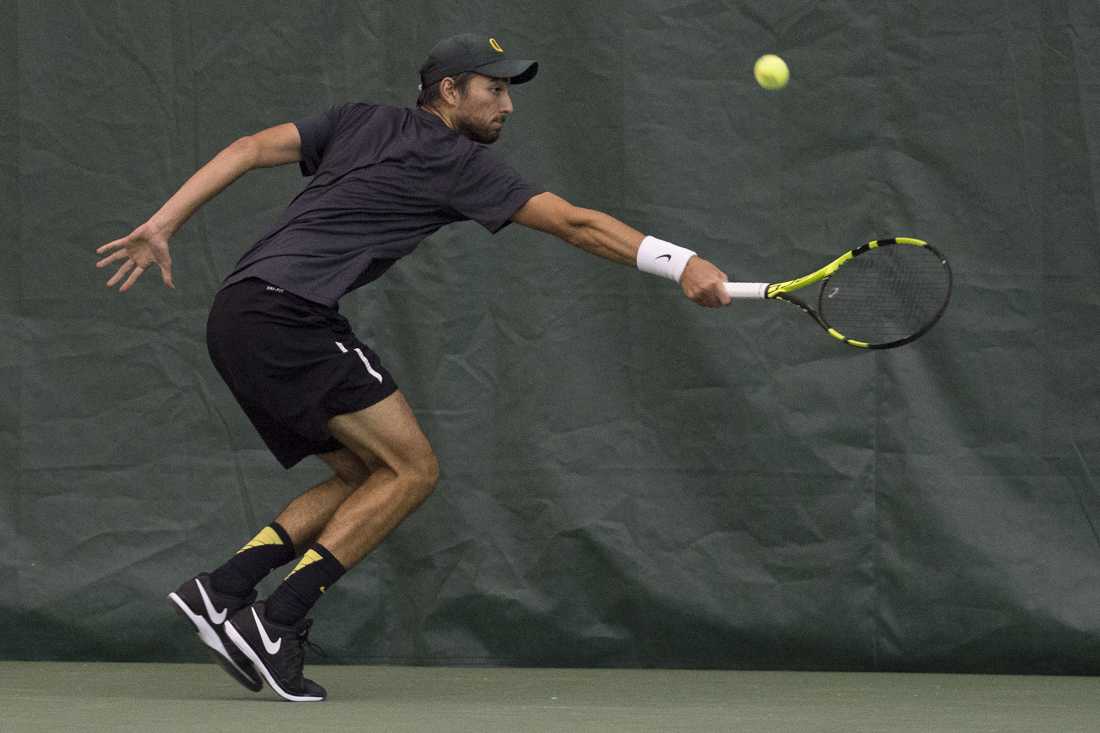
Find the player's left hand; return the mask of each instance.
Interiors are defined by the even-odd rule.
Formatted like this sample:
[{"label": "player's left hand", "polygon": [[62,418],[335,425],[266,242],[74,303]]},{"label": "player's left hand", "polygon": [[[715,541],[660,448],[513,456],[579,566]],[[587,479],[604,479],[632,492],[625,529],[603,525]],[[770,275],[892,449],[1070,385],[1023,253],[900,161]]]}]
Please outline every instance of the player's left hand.
[{"label": "player's left hand", "polygon": [[726,291],[725,284],[729,279],[726,274],[710,262],[696,255],[690,258],[681,276],[680,283],[684,294],[690,299],[701,306],[715,308],[730,304],[732,299]]},{"label": "player's left hand", "polygon": [[147,268],[155,264],[159,267],[164,284],[170,288],[174,288],[168,244],[168,236],[151,222],[146,222],[126,236],[103,245],[96,249],[97,254],[112,253],[96,263],[96,268],[103,268],[115,261],[123,260],[113,276],[107,281],[107,287],[112,287],[126,277],[126,281],[118,292],[126,292]]}]

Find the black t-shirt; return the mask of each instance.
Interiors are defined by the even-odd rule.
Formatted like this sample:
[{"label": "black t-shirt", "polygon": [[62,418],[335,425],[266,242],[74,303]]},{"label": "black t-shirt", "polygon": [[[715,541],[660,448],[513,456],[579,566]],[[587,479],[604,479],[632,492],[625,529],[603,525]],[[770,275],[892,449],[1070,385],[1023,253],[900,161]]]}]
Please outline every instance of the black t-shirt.
[{"label": "black t-shirt", "polygon": [[381,276],[397,259],[412,252],[421,241],[448,223],[475,220],[494,233],[506,226],[513,214],[542,189],[532,185],[484,146],[448,128],[437,116],[418,109],[356,103],[334,107],[319,115],[295,122],[301,136],[301,172],[312,180],[290,204],[276,226],[243,255],[225,285],[256,276],[304,298],[333,306],[343,295]]}]

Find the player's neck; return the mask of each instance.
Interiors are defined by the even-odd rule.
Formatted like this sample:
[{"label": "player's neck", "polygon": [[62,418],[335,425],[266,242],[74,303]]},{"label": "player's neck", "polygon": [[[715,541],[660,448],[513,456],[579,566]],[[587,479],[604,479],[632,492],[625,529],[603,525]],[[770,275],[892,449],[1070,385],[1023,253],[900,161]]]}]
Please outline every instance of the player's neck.
[{"label": "player's neck", "polygon": [[442,113],[432,107],[426,106],[422,106],[419,108],[434,115],[440,119],[449,129],[455,130],[456,128],[450,119]]}]

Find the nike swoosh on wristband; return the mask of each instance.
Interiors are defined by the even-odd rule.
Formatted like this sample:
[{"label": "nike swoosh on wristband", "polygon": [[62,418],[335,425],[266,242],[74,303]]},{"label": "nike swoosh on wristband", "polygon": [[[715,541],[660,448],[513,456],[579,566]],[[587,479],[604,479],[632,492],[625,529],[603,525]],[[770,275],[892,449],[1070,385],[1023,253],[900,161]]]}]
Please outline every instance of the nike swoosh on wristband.
[{"label": "nike swoosh on wristband", "polygon": [[663,254],[665,255],[660,255],[655,258],[659,260],[663,258],[667,259],[669,262],[671,259],[671,255],[669,254]]},{"label": "nike swoosh on wristband", "polygon": [[258,629],[260,633],[263,644],[268,654],[273,655],[277,654],[281,648],[282,637],[275,642],[271,641],[268,636],[261,621],[253,608],[251,611]]},{"label": "nike swoosh on wristband", "polygon": [[228,608],[223,609],[221,612],[216,611],[201,582],[196,579],[196,583],[198,587],[201,597],[206,609],[207,614],[215,625],[221,625],[226,619]]}]

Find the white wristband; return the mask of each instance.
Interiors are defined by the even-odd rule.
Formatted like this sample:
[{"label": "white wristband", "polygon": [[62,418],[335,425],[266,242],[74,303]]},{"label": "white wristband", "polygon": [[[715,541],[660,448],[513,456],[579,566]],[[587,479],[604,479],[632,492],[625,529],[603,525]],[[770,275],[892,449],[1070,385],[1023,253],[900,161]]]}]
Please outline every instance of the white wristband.
[{"label": "white wristband", "polygon": [[643,272],[660,276],[679,282],[686,265],[695,252],[651,236],[647,236],[642,240],[637,253],[637,268]]}]

